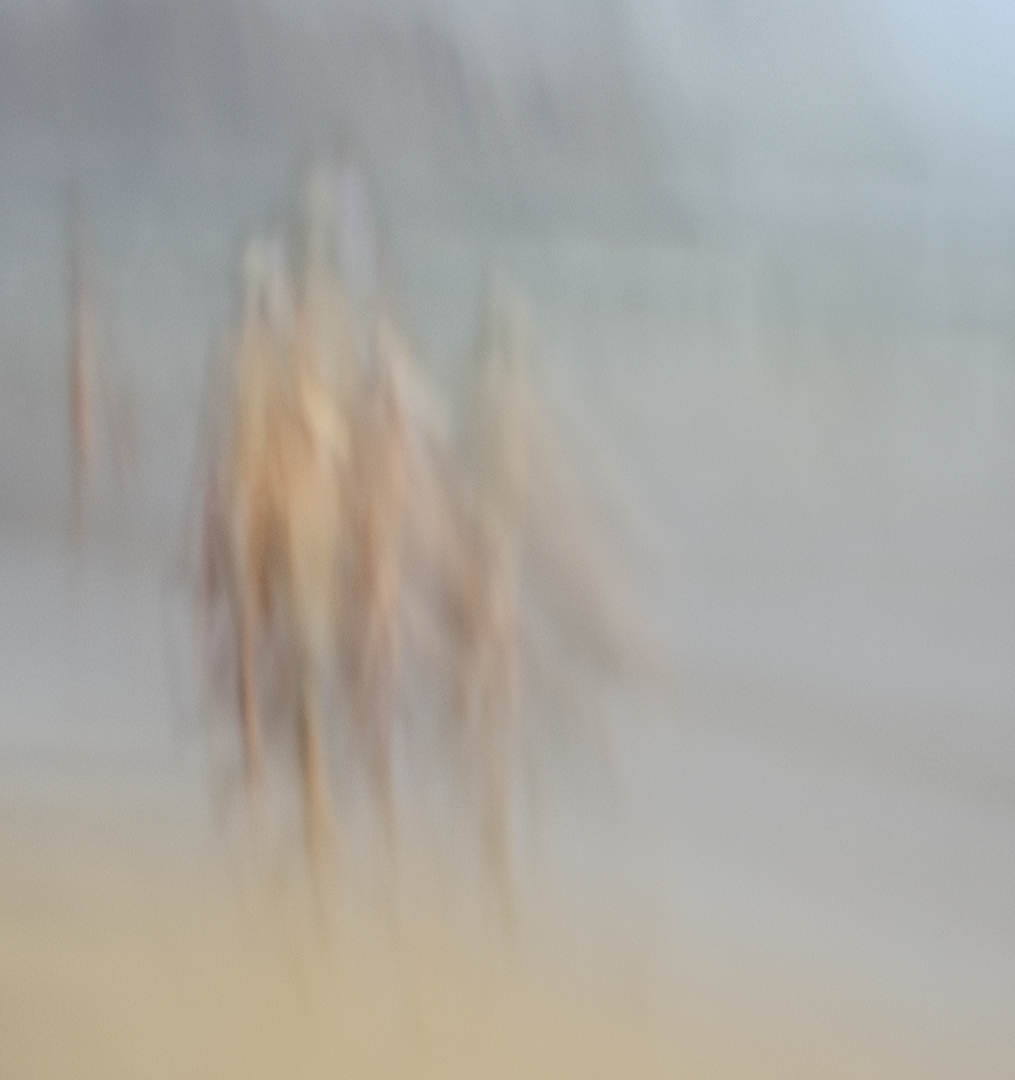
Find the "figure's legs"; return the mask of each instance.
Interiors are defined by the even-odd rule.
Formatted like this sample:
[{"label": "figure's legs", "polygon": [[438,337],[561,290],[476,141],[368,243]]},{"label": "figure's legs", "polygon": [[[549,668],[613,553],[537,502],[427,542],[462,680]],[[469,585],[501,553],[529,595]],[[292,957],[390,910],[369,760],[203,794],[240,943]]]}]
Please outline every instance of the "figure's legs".
[{"label": "figure's legs", "polygon": [[239,692],[245,756],[245,773],[248,798],[252,806],[257,804],[263,787],[265,770],[263,746],[259,718],[256,663],[256,631],[250,602],[244,604],[240,617],[239,638]]},{"label": "figure's legs", "polygon": [[510,782],[517,709],[517,668],[515,612],[512,598],[505,587],[491,598],[487,623],[483,631],[486,636],[482,664],[483,725],[482,729],[486,798],[483,832],[491,872],[505,922],[510,929],[514,918],[510,850]]},{"label": "figure's legs", "polygon": [[392,701],[397,663],[397,630],[375,600],[368,605],[368,618],[357,666],[354,707],[357,715],[357,724],[363,741],[376,799],[381,813],[382,825],[389,854],[394,857],[397,846],[397,835],[392,772]]},{"label": "figure's legs", "polygon": [[333,817],[329,790],[327,760],[316,686],[311,665],[304,665],[299,693],[300,705],[299,730],[300,750],[304,792],[304,816],[307,853],[318,896],[322,901],[327,892],[328,874],[334,852]]}]

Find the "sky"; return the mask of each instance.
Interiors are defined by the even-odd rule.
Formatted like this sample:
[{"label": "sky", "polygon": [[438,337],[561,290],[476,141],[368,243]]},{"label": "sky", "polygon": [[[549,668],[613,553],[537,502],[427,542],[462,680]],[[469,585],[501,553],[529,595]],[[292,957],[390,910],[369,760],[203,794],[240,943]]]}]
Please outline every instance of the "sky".
[{"label": "sky", "polygon": [[[744,176],[782,168],[795,175],[924,177],[940,164],[942,176],[962,179],[981,170],[1003,195],[1015,170],[1015,31],[1015,3],[1010,0],[358,0],[399,13],[421,7],[441,16],[452,36],[474,62],[505,82],[533,57],[546,70],[567,69],[586,55],[596,64],[596,35],[622,38],[638,98],[650,116],[652,136],[661,147],[660,168],[683,182],[686,171],[720,162]],[[293,20],[319,20],[346,0],[262,0]],[[60,7],[102,0],[0,0],[0,11],[35,4]],[[143,6],[156,0],[121,0]]]},{"label": "sky", "polygon": [[881,0],[885,25],[900,71],[910,82],[918,105],[925,107],[928,122],[936,122],[946,128],[965,128],[1009,144],[1015,140],[1015,5],[1009,0]]},{"label": "sky", "polygon": [[1015,5],[1009,0],[759,0],[624,0],[636,51],[645,57],[644,76],[657,92],[673,101],[693,98],[721,123],[726,115],[743,125],[738,137],[773,145],[783,128],[794,128],[807,140],[831,131],[848,138],[853,123],[859,128],[880,108],[876,99],[946,159],[973,148],[978,156],[1015,157]]}]

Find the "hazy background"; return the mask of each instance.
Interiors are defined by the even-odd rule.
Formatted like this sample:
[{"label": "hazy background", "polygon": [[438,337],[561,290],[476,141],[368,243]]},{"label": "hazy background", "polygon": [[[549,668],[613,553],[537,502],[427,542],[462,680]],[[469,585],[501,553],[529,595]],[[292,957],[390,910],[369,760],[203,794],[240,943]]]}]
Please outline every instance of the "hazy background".
[{"label": "hazy background", "polygon": [[[526,859],[588,911],[621,911],[632,924],[844,981],[888,1027],[916,1031],[964,1076],[978,1054],[1011,1064],[1015,969],[1015,93],[1015,17],[1003,3],[890,0],[555,0],[349,0],[343,3],[218,0],[8,0],[0,6],[0,776],[9,800],[152,799],[195,822],[207,818],[205,751],[176,657],[172,569],[192,482],[205,371],[231,310],[234,267],[245,235],[281,219],[298,161],[344,134],[358,147],[390,249],[400,315],[424,362],[453,405],[470,345],[481,273],[492,259],[510,268],[532,296],[540,342],[540,377],[581,457],[637,508],[640,585],[681,666],[685,696],[673,707],[619,705],[612,719],[609,798],[546,771],[539,827],[518,826]],[[136,463],[125,497],[106,476],[90,509],[86,550],[71,552],[67,345],[67,188],[73,180],[89,213],[110,335],[107,414],[130,417]]]}]

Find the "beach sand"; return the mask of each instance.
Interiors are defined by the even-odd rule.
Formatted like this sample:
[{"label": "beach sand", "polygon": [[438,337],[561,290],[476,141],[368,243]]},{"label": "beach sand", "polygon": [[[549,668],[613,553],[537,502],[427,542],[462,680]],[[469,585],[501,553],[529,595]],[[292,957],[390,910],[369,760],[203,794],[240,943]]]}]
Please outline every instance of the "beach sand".
[{"label": "beach sand", "polygon": [[905,1028],[817,970],[660,940],[646,941],[614,921],[612,931],[592,934],[587,920],[568,920],[565,908],[528,910],[510,935],[493,920],[460,918],[463,898],[441,905],[439,890],[401,888],[397,900],[347,879],[324,916],[297,873],[252,887],[241,883],[220,850],[150,818],[130,829],[106,812],[56,811],[25,803],[5,806],[0,844],[0,1072],[4,1077],[535,1076],[560,1077],[908,1077],[1005,1075],[983,1053],[921,1041],[919,1027]]}]

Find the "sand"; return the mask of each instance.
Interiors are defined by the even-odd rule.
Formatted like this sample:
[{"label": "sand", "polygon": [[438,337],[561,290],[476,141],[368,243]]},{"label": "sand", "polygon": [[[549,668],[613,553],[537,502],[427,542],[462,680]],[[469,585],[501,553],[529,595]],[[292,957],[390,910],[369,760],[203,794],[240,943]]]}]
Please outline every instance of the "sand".
[{"label": "sand", "polygon": [[297,869],[253,883],[220,848],[149,820],[130,831],[107,814],[58,811],[6,804],[0,841],[0,1075],[7,1077],[514,1076],[581,1077],[915,1077],[1005,1074],[982,1051],[921,1043],[918,1027],[905,1028],[819,971],[761,963],[757,956],[714,953],[675,942],[638,940],[637,926],[614,922],[608,934],[559,907],[527,908],[510,934],[475,907],[468,919],[469,899],[403,882],[396,899],[351,869],[323,914]]}]

